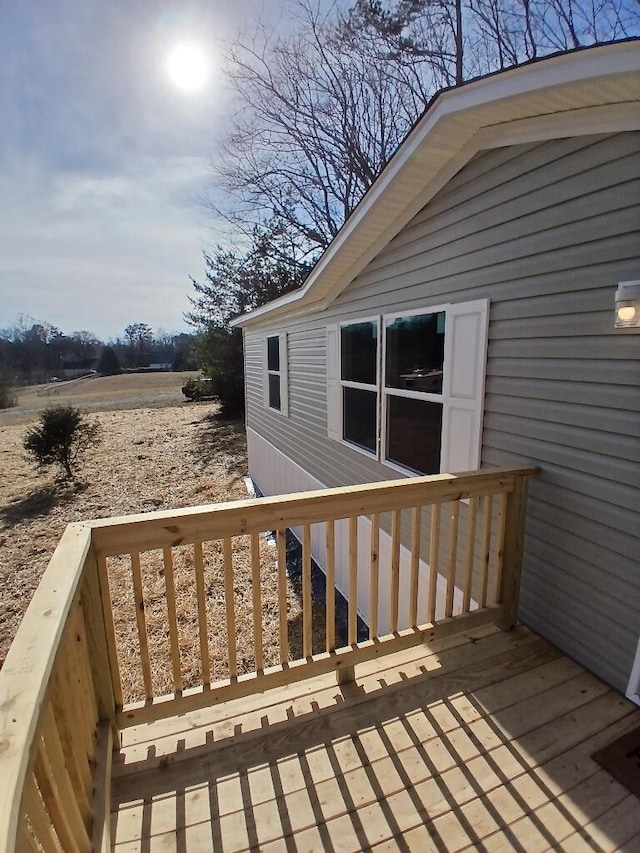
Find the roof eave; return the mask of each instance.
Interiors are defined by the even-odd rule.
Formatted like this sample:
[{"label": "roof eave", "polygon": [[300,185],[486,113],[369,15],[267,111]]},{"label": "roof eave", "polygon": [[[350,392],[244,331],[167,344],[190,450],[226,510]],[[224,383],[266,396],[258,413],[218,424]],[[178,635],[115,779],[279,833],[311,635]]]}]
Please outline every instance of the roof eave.
[{"label": "roof eave", "polygon": [[[532,118],[572,112],[589,106],[589,91],[611,78],[640,73],[640,51],[636,40],[549,57],[532,64],[516,67],[438,94],[316,264],[302,288],[234,319],[231,325],[243,327],[276,322],[283,318],[324,308],[346,287],[372,258],[428,201],[430,188],[436,191],[452,170],[457,171],[479,149],[471,143],[479,133],[493,127],[503,132],[509,124]],[[547,95],[554,91],[556,104],[577,85],[581,85],[585,104],[579,105],[572,96],[563,109],[554,108]],[[593,94],[593,106],[601,106]]]}]

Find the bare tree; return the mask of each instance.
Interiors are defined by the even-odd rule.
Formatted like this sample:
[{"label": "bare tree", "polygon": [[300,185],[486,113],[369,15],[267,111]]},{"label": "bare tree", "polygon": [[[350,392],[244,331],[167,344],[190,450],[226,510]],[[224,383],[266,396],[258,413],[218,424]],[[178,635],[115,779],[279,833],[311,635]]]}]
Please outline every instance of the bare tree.
[{"label": "bare tree", "polygon": [[153,342],[153,333],[151,328],[148,324],[142,323],[135,323],[127,326],[123,332],[129,344],[132,364],[139,367],[143,365],[145,354]]},{"label": "bare tree", "polygon": [[310,0],[299,0],[300,30],[290,35],[272,38],[261,28],[252,42],[235,43],[229,54],[229,72],[239,103],[220,168],[224,188],[233,200],[232,214],[241,227],[252,227],[268,214],[283,223],[283,229],[298,235],[298,247],[311,253],[329,243],[397,147],[423,105],[425,95],[418,78],[398,73],[395,77],[382,65],[374,61],[343,18],[321,16]]},{"label": "bare tree", "polygon": [[71,337],[77,357],[82,360],[91,358],[96,354],[101,344],[95,333],[87,330],[77,330],[72,333]]},{"label": "bare tree", "polygon": [[383,0],[357,0],[345,11],[337,5],[324,14],[315,0],[290,0],[298,29],[278,37],[259,25],[253,39],[236,42],[228,51],[228,73],[239,104],[217,169],[229,203],[215,211],[222,214],[251,241],[253,228],[270,219],[292,237],[296,256],[306,262],[328,245],[438,89],[549,53],[639,33],[640,13],[634,0]]}]

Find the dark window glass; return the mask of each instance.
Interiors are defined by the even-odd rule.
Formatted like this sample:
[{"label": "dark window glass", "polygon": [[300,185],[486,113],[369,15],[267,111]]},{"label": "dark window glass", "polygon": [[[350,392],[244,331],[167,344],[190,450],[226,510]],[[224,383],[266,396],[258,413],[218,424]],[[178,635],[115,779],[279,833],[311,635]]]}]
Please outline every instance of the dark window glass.
[{"label": "dark window glass", "polygon": [[436,313],[399,318],[386,327],[385,383],[386,387],[442,394],[445,326],[445,312]]},{"label": "dark window glass", "polygon": [[280,371],[280,357],[279,336],[271,336],[267,338],[267,356],[268,370],[276,371]]},{"label": "dark window glass", "polygon": [[343,436],[345,440],[372,452],[376,453],[377,393],[372,391],[343,387]]},{"label": "dark window glass", "polygon": [[269,374],[268,378],[269,384],[269,407],[279,410],[281,409],[280,380],[280,376],[278,375]]},{"label": "dark window glass", "polygon": [[372,322],[364,322],[341,327],[341,378],[344,380],[375,385],[377,380],[377,324]]},{"label": "dark window glass", "polygon": [[386,456],[388,460],[406,467],[419,474],[439,473],[440,463],[443,407],[441,403],[389,395],[387,399],[387,449]]}]

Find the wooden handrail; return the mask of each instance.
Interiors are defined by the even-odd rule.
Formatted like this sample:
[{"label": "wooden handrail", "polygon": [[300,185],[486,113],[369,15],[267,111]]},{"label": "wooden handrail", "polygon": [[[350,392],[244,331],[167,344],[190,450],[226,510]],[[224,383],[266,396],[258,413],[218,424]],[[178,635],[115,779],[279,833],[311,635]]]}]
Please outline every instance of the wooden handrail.
[{"label": "wooden handrail", "polygon": [[318,490],[275,497],[255,498],[220,504],[146,513],[98,520],[91,523],[94,548],[99,556],[113,556],[137,550],[179,546],[213,538],[222,538],[370,514],[427,504],[433,504],[466,499],[481,495],[505,493],[511,491],[514,476],[520,478],[534,476],[538,470],[534,467],[488,469],[456,475],[445,474]]},{"label": "wooden handrail", "polygon": [[[104,520],[92,523],[93,544],[102,564],[111,556],[129,555],[138,625],[140,663],[144,680],[146,701],[125,703],[117,715],[119,726],[137,725],[166,714],[172,702],[175,714],[217,699],[223,681],[217,680],[213,693],[208,661],[206,612],[201,600],[192,616],[199,629],[203,657],[202,684],[209,698],[199,695],[199,687],[183,682],[176,629],[171,548],[192,545],[195,591],[203,584],[202,542],[219,542],[224,556],[216,571],[223,570],[229,681],[225,689],[229,699],[234,693],[265,689],[252,681],[246,655],[248,651],[259,681],[266,673],[263,643],[260,534],[275,530],[278,564],[277,612],[280,660],[284,680],[307,677],[297,666],[294,672],[287,635],[286,579],[284,573],[284,530],[297,527],[302,547],[301,658],[309,664],[308,675],[317,667],[317,654],[335,650],[334,587],[337,567],[342,565],[342,579],[349,603],[345,625],[348,647],[326,666],[351,673],[357,644],[357,603],[360,584],[370,582],[369,639],[378,640],[382,633],[395,637],[399,629],[411,628],[413,639],[426,634],[435,624],[478,609],[489,610],[489,619],[507,627],[515,621],[524,518],[525,481],[537,471],[533,467],[518,467],[384,482]],[[162,549],[171,660],[154,659],[157,672],[175,692],[150,695],[148,672],[149,667],[138,566],[139,554]],[[233,546],[235,536],[246,537],[250,544],[252,651],[246,647],[240,669],[236,645]],[[312,654],[311,525],[325,525],[324,562],[327,571],[326,644]],[[390,512],[390,529],[383,532],[390,544],[384,567],[380,560],[381,516]],[[120,682],[114,638],[110,642],[114,685]],[[361,542],[360,520],[368,524],[369,542]],[[401,548],[410,558],[401,583]],[[343,524],[341,554],[337,554],[337,524]],[[378,625],[378,607],[388,608],[388,618]],[[410,516],[408,532],[402,533],[402,510]],[[427,526],[421,556],[422,522]],[[400,598],[408,588],[407,599],[400,608]],[[116,631],[113,619],[107,633]]]},{"label": "wooden handrail", "polygon": [[[89,525],[74,522],[67,527],[26,612],[0,674],[0,850],[13,850],[27,815],[34,832],[50,821],[64,849],[89,850],[91,845],[90,825],[96,781],[90,764],[98,760],[97,741],[101,720],[115,728],[115,706],[100,623],[100,608],[95,563],[91,551],[91,529]],[[55,849],[55,843],[40,839],[46,849]]]},{"label": "wooden handrail", "polygon": [[[0,850],[13,850],[19,837],[37,840],[42,850],[90,850],[104,845],[108,831],[108,778],[108,755],[119,729],[334,670],[341,680],[353,677],[353,667],[364,660],[491,621],[507,628],[515,623],[521,569],[528,479],[538,471],[530,466],[415,478],[71,524],[64,533],[28,609],[0,674]],[[145,700],[124,705],[109,576],[109,557],[128,556]],[[153,550],[162,552],[169,643],[168,676],[175,693],[155,696],[150,670],[141,555]],[[197,605],[190,617],[198,628],[203,681],[184,690],[177,621],[172,548],[191,545]],[[219,541],[218,569],[224,589],[226,627],[229,679],[212,683],[209,654],[203,542]],[[249,537],[255,672],[239,672],[235,617],[233,542],[235,536]],[[261,533],[276,530],[279,665],[265,666],[262,632]],[[302,545],[302,658],[291,661],[287,633],[287,579],[284,571],[285,529],[299,528]],[[312,525],[324,524],[324,536],[318,539],[326,557],[327,613],[325,650],[313,653],[311,579]],[[334,583],[340,569],[348,592],[347,645],[336,650]],[[367,599],[372,610],[367,641],[357,642],[357,608],[359,583],[371,583]],[[378,615],[383,596],[388,599],[388,622],[382,625]],[[384,565],[380,553],[383,536],[389,543]],[[400,609],[400,593],[408,584],[407,598]],[[337,549],[340,529],[344,538],[342,554]]]}]

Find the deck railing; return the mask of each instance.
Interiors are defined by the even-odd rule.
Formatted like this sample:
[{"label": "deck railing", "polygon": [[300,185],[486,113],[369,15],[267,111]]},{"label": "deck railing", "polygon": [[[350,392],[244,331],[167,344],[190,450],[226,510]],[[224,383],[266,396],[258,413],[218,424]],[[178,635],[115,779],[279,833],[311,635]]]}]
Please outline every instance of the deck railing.
[{"label": "deck railing", "polygon": [[89,525],[73,524],[67,528],[32,599],[0,673],[0,850],[80,851],[101,848],[108,803],[109,764],[115,727],[115,705],[111,681],[95,560],[91,548],[91,530]]},{"label": "deck railing", "polygon": [[[352,678],[358,662],[493,621],[507,628],[515,623],[522,553],[527,483],[535,468],[517,468],[409,479],[74,524],[68,527],[21,624],[0,676],[0,849],[85,851],[106,844],[111,740],[122,729],[335,670],[340,680]],[[301,642],[298,650],[290,644],[285,535],[294,528],[302,546]],[[240,658],[237,617],[243,590],[238,590],[237,554],[244,554],[250,586],[251,655]],[[326,570],[325,625],[320,642],[313,638],[312,557]],[[198,672],[185,673],[182,650],[184,622],[196,625]],[[335,581],[347,593],[346,644],[336,649]],[[152,606],[165,611],[162,627],[167,652],[158,659],[147,614]],[[265,610],[261,592],[268,572],[277,573],[277,594]],[[224,642],[225,675],[215,671],[210,653],[210,641]],[[212,625],[208,605],[210,596],[219,595],[225,626]],[[140,671],[140,699],[123,686],[123,676],[133,669]],[[185,569],[192,595],[175,590],[175,562]],[[368,615],[368,639],[357,642],[358,603]],[[265,630],[278,636],[275,661],[265,655]],[[131,620],[121,620],[122,595],[131,594]]]}]

